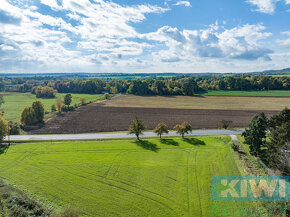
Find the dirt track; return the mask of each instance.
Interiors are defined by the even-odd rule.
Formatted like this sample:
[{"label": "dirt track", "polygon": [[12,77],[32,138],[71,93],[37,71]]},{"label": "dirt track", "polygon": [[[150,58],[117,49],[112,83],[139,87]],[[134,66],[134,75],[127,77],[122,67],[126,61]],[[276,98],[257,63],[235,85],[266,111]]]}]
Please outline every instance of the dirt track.
[{"label": "dirt track", "polygon": [[[246,127],[254,115],[262,111],[228,110],[214,110],[192,109],[179,109],[157,108],[109,107],[98,104],[89,104],[91,105],[84,106],[73,112],[69,112],[53,118],[47,122],[43,128],[41,129],[29,132],[32,134],[54,134],[77,133],[103,132],[124,131],[128,130],[129,122],[136,117],[143,119],[147,129],[153,129],[160,122],[166,123],[171,130],[177,124],[186,121],[190,123],[194,129],[212,129],[219,128],[221,124],[221,120],[232,120],[233,122],[232,127]],[[266,115],[272,115],[278,112],[276,111],[265,111]]]}]

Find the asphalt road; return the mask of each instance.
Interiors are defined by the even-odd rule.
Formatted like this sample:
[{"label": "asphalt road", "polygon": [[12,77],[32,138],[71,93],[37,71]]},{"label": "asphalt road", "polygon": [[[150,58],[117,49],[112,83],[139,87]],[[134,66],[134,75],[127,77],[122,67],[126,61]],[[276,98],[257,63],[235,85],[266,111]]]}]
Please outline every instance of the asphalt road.
[{"label": "asphalt road", "polygon": [[[74,140],[107,139],[111,139],[128,138],[132,138],[136,137],[133,135],[129,135],[126,133],[99,133],[97,134],[66,134],[44,135],[13,135],[9,137],[11,138],[6,137],[6,141],[10,140],[11,141],[43,141],[64,140]],[[229,135],[240,134],[245,130],[243,129],[235,129],[231,130],[201,130],[191,131],[193,132],[187,135]],[[156,137],[156,134],[152,132],[146,132],[140,137]],[[172,131],[171,130],[167,136],[177,136],[176,132]]]}]

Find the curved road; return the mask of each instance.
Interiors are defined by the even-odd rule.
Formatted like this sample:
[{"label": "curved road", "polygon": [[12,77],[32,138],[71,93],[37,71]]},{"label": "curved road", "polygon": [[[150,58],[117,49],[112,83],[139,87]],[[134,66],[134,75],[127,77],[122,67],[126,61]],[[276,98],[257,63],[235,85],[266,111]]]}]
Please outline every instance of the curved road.
[{"label": "curved road", "polygon": [[[43,141],[64,140],[74,140],[107,139],[129,138],[133,138],[136,136],[132,135],[129,135],[126,133],[98,133],[94,134],[66,134],[44,135],[13,135],[9,137],[10,141]],[[187,135],[231,135],[240,134],[245,130],[243,129],[234,129],[230,130],[201,130],[191,131],[193,132]],[[146,132],[140,137],[156,137],[156,134],[152,132]],[[171,131],[165,136],[178,136],[177,132]],[[6,141],[8,141],[8,137],[6,137]]]}]

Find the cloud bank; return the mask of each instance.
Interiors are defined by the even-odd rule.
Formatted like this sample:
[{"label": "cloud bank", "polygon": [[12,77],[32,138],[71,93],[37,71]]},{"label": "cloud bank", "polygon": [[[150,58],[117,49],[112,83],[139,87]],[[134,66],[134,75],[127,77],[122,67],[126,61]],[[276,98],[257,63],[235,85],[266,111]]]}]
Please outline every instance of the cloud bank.
[{"label": "cloud bank", "polygon": [[[272,35],[263,24],[246,24],[231,28],[227,28],[217,23],[197,29],[180,29],[169,26],[162,26],[148,32],[139,32],[136,27],[147,19],[150,14],[161,15],[168,12],[171,8],[148,4],[126,5],[121,5],[111,1],[97,0],[41,0],[39,5],[30,5],[24,1],[16,1],[2,0],[0,7],[0,62],[1,72],[75,72],[79,71],[100,72],[160,72],[171,71],[194,72],[191,70],[207,71],[219,69],[226,71],[234,69],[242,70],[241,64],[249,67],[249,62],[258,61],[257,67],[274,64],[271,60],[277,58],[272,50],[261,43]],[[248,0],[252,4],[258,6],[260,10],[269,13],[273,12],[276,0]],[[190,1],[178,1],[175,5],[191,6]],[[288,45],[289,41],[285,40],[276,42],[281,45]],[[46,7],[45,13],[38,7]]]}]

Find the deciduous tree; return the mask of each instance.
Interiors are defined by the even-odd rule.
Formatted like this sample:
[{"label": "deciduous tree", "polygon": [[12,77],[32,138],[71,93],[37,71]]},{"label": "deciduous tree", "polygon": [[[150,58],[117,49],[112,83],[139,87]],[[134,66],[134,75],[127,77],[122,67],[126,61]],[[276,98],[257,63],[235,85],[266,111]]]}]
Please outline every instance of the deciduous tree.
[{"label": "deciduous tree", "polygon": [[0,116],[0,142],[1,144],[4,140],[4,138],[8,135],[9,131],[8,123],[7,122],[4,118],[5,117]]},{"label": "deciduous tree", "polygon": [[231,120],[222,120],[222,128],[227,129],[228,129],[230,125],[232,122]]},{"label": "deciduous tree", "polygon": [[18,123],[16,122],[10,121],[8,122],[9,130],[9,135],[19,135],[21,130],[20,131],[20,127]]},{"label": "deciduous tree", "polygon": [[56,90],[51,87],[47,86],[41,87],[43,86],[37,86],[32,89],[32,93],[34,93],[35,94],[37,98],[55,98],[55,94],[57,93],[57,90]]},{"label": "deciduous tree", "polygon": [[62,110],[62,107],[63,105],[61,100],[59,99],[57,99],[55,103],[56,107],[56,108],[59,114]]},{"label": "deciduous tree", "polygon": [[36,117],[34,109],[31,107],[27,107],[22,111],[21,118],[21,123],[25,125],[32,125],[37,123],[38,121]]},{"label": "deciduous tree", "polygon": [[129,128],[129,134],[134,134],[137,138],[137,140],[140,140],[139,136],[142,134],[145,129],[145,126],[142,120],[136,117],[136,119],[131,121]]},{"label": "deciduous tree", "polygon": [[185,78],[187,79],[183,80],[182,86],[181,90],[182,88],[182,93],[187,96],[193,96],[198,87],[196,83],[193,78]]},{"label": "deciduous tree", "polygon": [[168,132],[168,126],[166,124],[160,123],[159,123],[157,127],[154,129],[154,133],[156,133],[160,138],[160,139],[162,138],[162,134],[168,134],[169,130]]},{"label": "deciduous tree", "polygon": [[192,132],[192,128],[190,124],[186,122],[181,123],[183,124],[177,124],[174,128],[175,131],[182,136],[183,139],[184,137],[184,135],[190,133],[188,132]]}]

